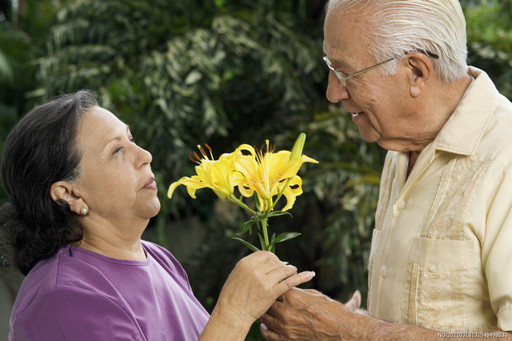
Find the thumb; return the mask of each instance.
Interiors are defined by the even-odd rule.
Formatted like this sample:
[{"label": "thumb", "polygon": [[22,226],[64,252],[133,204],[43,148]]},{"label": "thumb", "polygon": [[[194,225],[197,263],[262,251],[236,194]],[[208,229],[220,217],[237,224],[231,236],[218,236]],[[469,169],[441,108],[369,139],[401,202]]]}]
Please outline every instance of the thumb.
[{"label": "thumb", "polygon": [[355,312],[360,307],[361,303],[361,295],[359,291],[357,289],[349,301],[345,303],[345,307],[352,312]]}]

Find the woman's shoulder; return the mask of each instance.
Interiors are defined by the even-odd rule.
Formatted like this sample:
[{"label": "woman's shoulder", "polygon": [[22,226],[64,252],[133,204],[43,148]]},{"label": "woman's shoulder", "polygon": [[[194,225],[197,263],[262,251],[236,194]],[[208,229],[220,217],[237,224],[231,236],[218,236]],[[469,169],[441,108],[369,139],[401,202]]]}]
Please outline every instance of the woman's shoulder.
[{"label": "woman's shoulder", "polygon": [[118,332],[122,330],[130,335],[125,339],[139,340],[134,316],[130,313],[130,309],[116,290],[105,277],[82,262],[74,260],[64,262],[48,259],[43,263],[39,262],[36,267],[29,272],[21,287],[12,310],[10,323],[12,330],[13,340],[24,339],[53,340],[63,339],[90,340],[104,338],[110,339],[114,337],[106,334],[113,332],[111,328],[105,330],[105,320],[108,320],[110,325],[119,325]]},{"label": "woman's shoulder", "polygon": [[152,242],[143,240],[142,244],[146,252],[152,258],[172,276],[176,279],[183,283],[185,287],[189,288],[188,276],[187,276],[186,272],[181,264],[172,254],[172,253],[165,248],[159,245]]},{"label": "woman's shoulder", "polygon": [[116,295],[110,284],[108,278],[92,263],[80,257],[73,256],[73,249],[69,246],[65,246],[58,251],[53,257],[39,261],[30,271],[25,278],[20,288],[16,301],[19,309],[38,300],[54,297],[60,297],[62,300],[66,295],[71,296],[75,295],[79,292],[96,294],[100,292],[104,295]]},{"label": "woman's shoulder", "polygon": [[145,240],[141,241],[145,251],[159,263],[170,264],[181,267],[181,265],[177,259],[172,255],[172,253],[165,248],[155,243]]}]

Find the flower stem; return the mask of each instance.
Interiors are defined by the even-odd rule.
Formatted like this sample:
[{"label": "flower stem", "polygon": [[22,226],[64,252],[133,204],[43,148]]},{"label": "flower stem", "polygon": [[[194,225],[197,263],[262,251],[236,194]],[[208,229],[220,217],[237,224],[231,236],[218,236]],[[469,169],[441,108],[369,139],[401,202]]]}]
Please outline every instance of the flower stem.
[{"label": "flower stem", "polygon": [[268,249],[270,248],[268,236],[267,225],[267,218],[263,218],[261,221],[262,231],[263,229],[263,234],[265,245],[262,245],[262,250],[270,251],[272,251]]}]

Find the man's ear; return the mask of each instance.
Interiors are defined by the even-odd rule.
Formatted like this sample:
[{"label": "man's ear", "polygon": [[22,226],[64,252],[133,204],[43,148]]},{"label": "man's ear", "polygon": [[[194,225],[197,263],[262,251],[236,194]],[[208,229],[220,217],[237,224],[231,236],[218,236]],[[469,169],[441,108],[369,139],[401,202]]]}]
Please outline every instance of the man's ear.
[{"label": "man's ear", "polygon": [[409,87],[410,95],[415,98],[419,96],[425,89],[427,80],[433,75],[433,65],[431,59],[426,54],[419,52],[412,52],[406,56],[406,61],[409,73]]},{"label": "man's ear", "polygon": [[59,201],[64,201],[70,206],[70,210],[79,215],[82,208],[87,208],[87,206],[83,199],[77,192],[74,185],[68,182],[64,181],[59,181],[54,183],[53,183],[50,189],[50,195],[55,203],[59,203]]}]

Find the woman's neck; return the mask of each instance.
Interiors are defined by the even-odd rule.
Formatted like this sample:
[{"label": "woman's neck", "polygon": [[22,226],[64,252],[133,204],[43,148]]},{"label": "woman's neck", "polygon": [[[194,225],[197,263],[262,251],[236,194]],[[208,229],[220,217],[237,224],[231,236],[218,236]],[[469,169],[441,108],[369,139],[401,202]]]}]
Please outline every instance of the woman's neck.
[{"label": "woman's neck", "polygon": [[108,257],[129,260],[146,260],[146,255],[141,243],[140,239],[132,242],[122,242],[112,243],[102,239],[87,237],[84,234],[84,238],[75,245],[79,247]]}]

